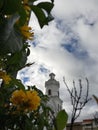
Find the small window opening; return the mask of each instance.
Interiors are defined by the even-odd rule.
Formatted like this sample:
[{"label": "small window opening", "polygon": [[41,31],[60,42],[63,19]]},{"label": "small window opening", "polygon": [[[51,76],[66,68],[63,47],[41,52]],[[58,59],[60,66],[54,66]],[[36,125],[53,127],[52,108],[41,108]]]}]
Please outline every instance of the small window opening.
[{"label": "small window opening", "polygon": [[48,90],[48,95],[51,95],[51,89]]}]

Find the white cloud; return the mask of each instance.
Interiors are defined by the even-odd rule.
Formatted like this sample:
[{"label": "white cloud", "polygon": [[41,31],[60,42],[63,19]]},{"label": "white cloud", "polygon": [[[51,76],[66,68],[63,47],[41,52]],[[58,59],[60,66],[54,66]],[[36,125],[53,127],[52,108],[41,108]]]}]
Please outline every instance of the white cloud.
[{"label": "white cloud", "polygon": [[70,18],[78,16],[80,14],[88,15],[86,14],[91,13],[93,12],[97,14],[98,6],[98,1],[96,0],[60,0],[62,1],[55,0],[55,3],[54,10],[53,10],[56,16],[56,17],[64,19],[65,17],[65,20],[68,16]]},{"label": "white cloud", "polygon": [[[64,108],[65,108],[70,112],[69,110],[70,106],[69,100],[68,93],[65,86],[63,82],[63,76],[65,76],[66,81],[70,87],[71,89],[73,79],[77,81],[78,81],[79,78],[85,79],[83,78],[88,77],[90,84],[90,95],[91,97],[93,93],[97,95],[98,89],[97,84],[98,86],[98,43],[97,45],[98,38],[97,33],[98,35],[98,1],[96,0],[55,0],[55,5],[53,11],[53,15],[55,16],[55,20],[50,23],[49,26],[45,26],[42,30],[39,26],[37,20],[33,14],[31,18],[30,25],[33,27],[35,35],[35,42],[37,42],[36,48],[35,46],[34,48],[33,43],[30,48],[31,49],[31,53],[29,57],[28,58],[28,62],[34,62],[35,60],[35,64],[30,67],[23,70],[19,72],[18,77],[24,79],[24,77],[29,77],[29,80],[24,84],[34,85],[35,83],[38,87],[38,88],[45,92],[44,84],[46,80],[50,79],[49,78],[48,74],[53,71],[56,75],[56,79],[60,81],[61,88],[60,89],[61,98],[63,99],[64,103]],[[72,38],[77,38],[79,39],[78,43],[81,47],[77,49],[83,50],[87,52],[87,57],[83,58],[79,58],[79,57],[70,52],[69,52],[62,47],[61,46],[62,43],[67,44],[71,39]],[[88,109],[88,117],[97,109],[97,105],[88,104],[87,107],[83,110],[81,118],[83,119],[87,109]],[[40,71],[41,64],[45,69],[46,67],[47,71],[45,72]],[[93,22],[93,25],[89,25],[92,24]]]}]

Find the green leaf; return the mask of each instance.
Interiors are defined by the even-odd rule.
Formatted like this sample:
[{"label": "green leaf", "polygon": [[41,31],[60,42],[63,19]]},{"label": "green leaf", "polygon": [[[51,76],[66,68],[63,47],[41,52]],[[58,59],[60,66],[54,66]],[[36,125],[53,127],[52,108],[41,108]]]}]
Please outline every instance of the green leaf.
[{"label": "green leaf", "polygon": [[30,3],[32,3],[38,0],[29,0]]},{"label": "green leaf", "polygon": [[25,10],[22,5],[19,11],[18,11],[20,16],[19,21],[20,26],[22,26],[26,23],[27,17],[27,15]]},{"label": "green leaf", "polygon": [[53,3],[47,2],[42,2],[37,5],[39,8],[45,9],[43,10],[47,11],[47,12],[49,15],[54,5]]},{"label": "green leaf", "polygon": [[4,0],[4,4],[2,9],[4,14],[8,14],[7,15],[15,13],[19,10],[21,4],[21,0]]},{"label": "green leaf", "polygon": [[61,110],[57,115],[56,119],[55,120],[56,125],[57,129],[58,130],[63,130],[65,127],[67,122],[68,116],[66,112],[64,111],[66,110]]},{"label": "green leaf", "polygon": [[45,19],[47,18],[43,10],[40,8],[34,5],[32,5],[31,8],[32,10],[35,14],[37,18],[41,28],[45,25],[48,25],[48,21]]},{"label": "green leaf", "polygon": [[22,84],[20,80],[13,78],[12,81],[19,89],[25,90],[25,86]]},{"label": "green leaf", "polygon": [[17,71],[23,68],[23,65],[24,67],[27,60],[27,56],[26,51],[19,51],[13,54],[9,57],[6,65],[7,66],[6,69],[7,67],[7,72],[14,76],[17,74]]},{"label": "green leaf", "polygon": [[47,18],[48,23],[49,22],[53,20],[54,18],[50,13]]},{"label": "green leaf", "polygon": [[52,3],[54,3],[54,0],[51,0]]},{"label": "green leaf", "polygon": [[25,62],[26,64],[27,56],[25,52],[20,52],[22,51],[18,52],[14,53],[14,54],[10,60],[11,61],[8,61],[10,65],[15,65],[20,68],[23,66],[24,66]]},{"label": "green leaf", "polygon": [[29,130],[34,129],[34,126],[31,120],[27,117],[25,121],[25,130]]},{"label": "green leaf", "polygon": [[44,118],[44,114],[43,113],[41,114],[40,115],[38,119],[38,125],[39,123],[38,128],[38,129],[43,130],[44,126],[44,122],[45,123],[43,116]]},{"label": "green leaf", "polygon": [[50,13],[54,5],[53,3],[47,2],[40,2],[42,3],[38,3],[37,5],[32,5],[31,8],[34,13],[36,16],[38,20],[39,24],[41,28],[45,25],[49,25],[48,24],[52,19],[53,21],[53,18],[51,14]]},{"label": "green leaf", "polygon": [[31,55],[30,54],[30,50],[31,49],[27,48],[27,56]]},{"label": "green leaf", "polygon": [[15,53],[13,52],[20,51],[22,49],[23,45],[23,43],[20,33],[16,31],[16,28],[15,30],[14,25],[19,18],[19,15],[16,14],[14,15],[10,18],[7,20],[8,19],[3,19],[3,21],[1,25],[0,26],[0,54]]},{"label": "green leaf", "polygon": [[3,4],[4,4],[4,0],[0,0],[0,12],[2,12]]}]

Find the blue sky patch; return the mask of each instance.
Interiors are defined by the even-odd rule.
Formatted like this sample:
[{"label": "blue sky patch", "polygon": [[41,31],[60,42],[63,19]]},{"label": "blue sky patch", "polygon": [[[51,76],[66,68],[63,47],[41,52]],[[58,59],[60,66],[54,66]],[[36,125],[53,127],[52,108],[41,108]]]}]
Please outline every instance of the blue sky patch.
[{"label": "blue sky patch", "polygon": [[24,76],[23,81],[25,84],[28,80],[29,82],[29,77],[25,77]]},{"label": "blue sky patch", "polygon": [[50,71],[42,65],[40,65],[39,72],[44,73],[48,73]]},{"label": "blue sky patch", "polygon": [[32,43],[33,47],[36,47],[37,46],[37,42],[33,41]]},{"label": "blue sky patch", "polygon": [[65,23],[61,20],[56,20],[56,24],[57,22],[56,27],[57,28],[63,32],[67,34],[73,33],[72,32],[72,31],[70,27],[67,23]]},{"label": "blue sky patch", "polygon": [[88,57],[88,54],[86,50],[83,50],[83,49],[80,45],[77,39],[71,38],[72,39],[68,42],[70,43],[65,43],[61,44],[61,48],[62,47],[70,53],[71,53],[77,58],[81,58],[79,59],[86,58]]}]

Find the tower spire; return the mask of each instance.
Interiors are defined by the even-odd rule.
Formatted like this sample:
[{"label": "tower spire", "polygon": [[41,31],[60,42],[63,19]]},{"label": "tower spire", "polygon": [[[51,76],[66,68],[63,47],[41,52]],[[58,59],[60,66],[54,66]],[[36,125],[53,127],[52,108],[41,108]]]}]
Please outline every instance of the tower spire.
[{"label": "tower spire", "polygon": [[50,75],[49,73],[50,79],[54,79],[55,78],[55,74],[54,73],[50,73]]},{"label": "tower spire", "polygon": [[59,96],[59,90],[60,86],[59,81],[58,82],[55,78],[55,74],[53,73],[51,73],[49,74],[50,78],[49,80],[45,82],[46,93],[49,97],[49,101],[48,104],[52,109],[55,113],[56,114],[58,114],[56,113],[62,109],[62,101]]}]

